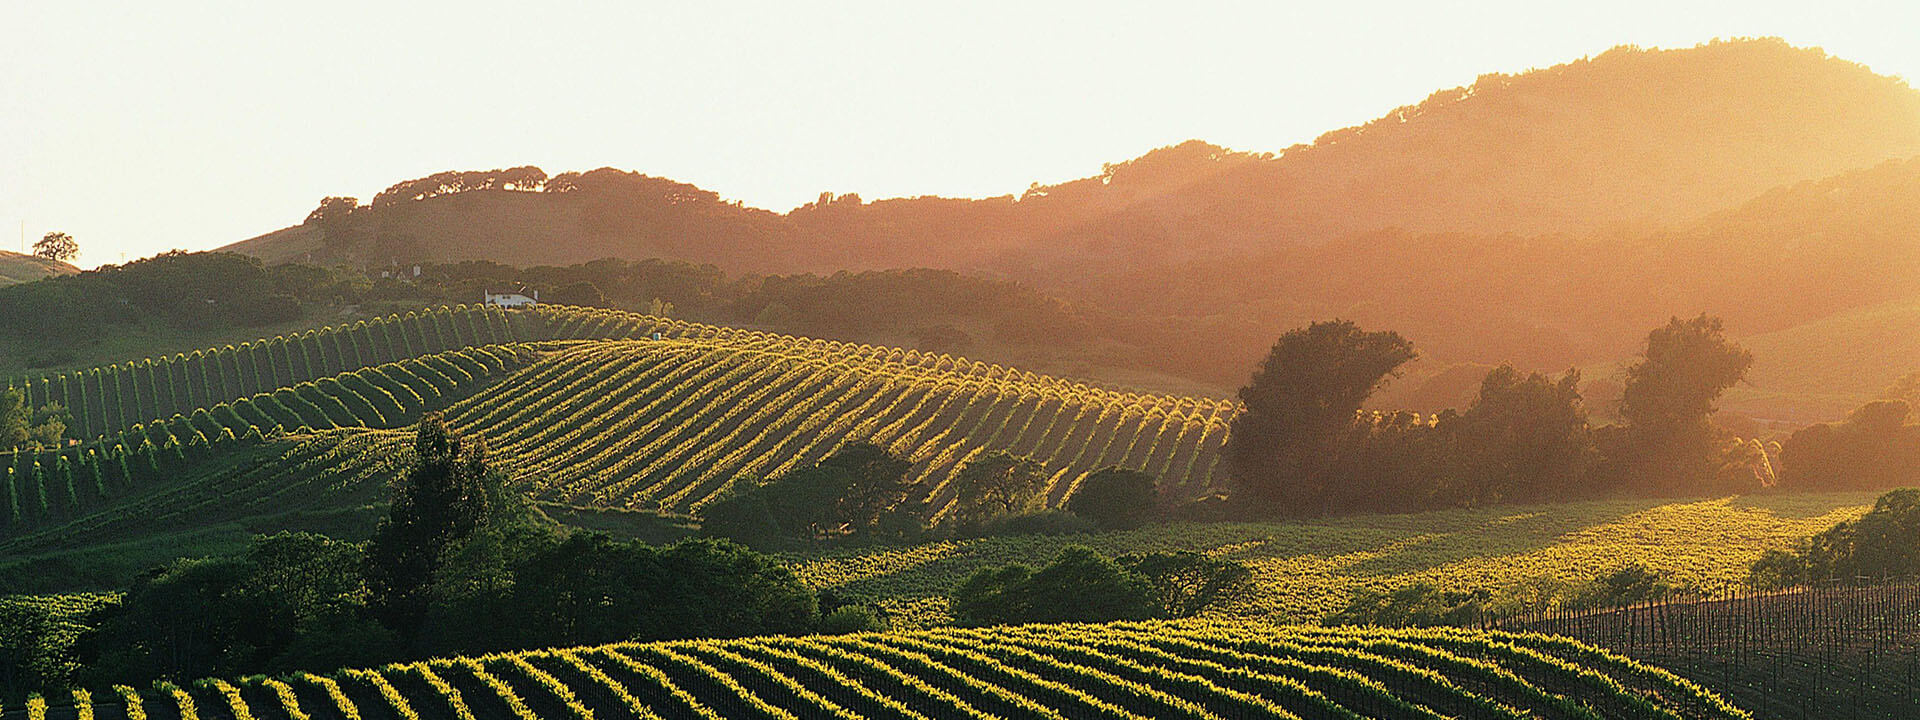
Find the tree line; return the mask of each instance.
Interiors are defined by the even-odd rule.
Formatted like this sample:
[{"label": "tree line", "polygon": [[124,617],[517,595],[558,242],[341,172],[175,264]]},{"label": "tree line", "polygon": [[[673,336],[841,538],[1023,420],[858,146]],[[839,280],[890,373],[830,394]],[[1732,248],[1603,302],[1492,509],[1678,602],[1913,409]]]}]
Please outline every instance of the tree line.
[{"label": "tree line", "polygon": [[1366,331],[1347,321],[1320,322],[1282,335],[1240,395],[1246,410],[1235,419],[1224,456],[1231,475],[1229,509],[1244,516],[1311,516],[1374,511],[1401,512],[1502,503],[1560,500],[1614,493],[1650,495],[1702,494],[1757,489],[1750,458],[1728,452],[1729,436],[1709,421],[1717,397],[1744,377],[1752,354],[1726,338],[1718,318],[1703,316],[1674,320],[1648,334],[1641,360],[1627,368],[1621,425],[1593,427],[1578,389],[1579,373],[1571,370],[1557,377],[1502,366],[1488,373],[1472,406],[1426,419],[1403,413],[1362,413],[1361,406],[1372,393],[1418,355],[1411,342],[1390,331]]},{"label": "tree line", "polygon": [[545,516],[490,463],[483,442],[453,433],[435,413],[416,427],[410,462],[393,482],[385,516],[368,541],[350,542],[306,532],[256,537],[244,554],[178,559],[140,575],[116,603],[106,603],[79,620],[77,638],[65,645],[34,637],[0,637],[3,667],[45,670],[13,674],[15,690],[59,690],[73,684],[98,685],[374,665],[406,658],[638,640],[861,631],[884,628],[883,613],[816,593],[773,559],[725,540],[691,539],[663,547],[565,528]]}]

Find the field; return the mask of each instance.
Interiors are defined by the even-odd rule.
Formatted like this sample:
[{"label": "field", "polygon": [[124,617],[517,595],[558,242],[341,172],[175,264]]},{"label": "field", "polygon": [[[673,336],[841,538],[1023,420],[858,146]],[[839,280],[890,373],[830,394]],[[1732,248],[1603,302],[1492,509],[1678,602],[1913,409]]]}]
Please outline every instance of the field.
[{"label": "field", "polygon": [[1009,369],[900,350],[770,336],[739,340],[702,338],[584,343],[562,346],[538,364],[449,411],[455,428],[488,439],[491,448],[531,484],[536,496],[565,503],[691,512],[712,499],[738,477],[770,477],[820,459],[849,439],[869,440],[911,460],[921,496],[942,509],[952,500],[947,481],[965,462],[987,450],[1005,450],[1041,459],[1047,468],[1049,504],[1062,503],[1085,474],[1110,464],[1144,469],[1168,481],[1173,493],[1190,494],[1213,486],[1215,460],[1234,406],[1222,401],[1113,392]]},{"label": "field", "polygon": [[794,560],[794,566],[810,584],[849,596],[878,600],[893,613],[897,626],[922,627],[946,621],[945,594],[974,569],[1010,562],[1042,562],[1068,544],[1081,544],[1112,554],[1175,550],[1206,551],[1245,561],[1255,569],[1258,591],[1247,601],[1223,612],[1281,622],[1314,622],[1343,606],[1359,587],[1388,588],[1424,581],[1452,589],[1500,589],[1580,580],[1636,562],[1669,574],[1678,584],[1706,589],[1727,587],[1744,578],[1748,564],[1766,550],[1790,548],[1797,540],[1863,513],[1874,497],[1870,494],[1840,493],[1759,496],[1691,501],[1619,500],[1391,515],[1354,516],[1315,522],[1175,524],[1091,535],[1001,537],[950,541],[900,548],[847,549]]},{"label": "field", "polygon": [[143,693],[124,687],[83,696],[85,708],[6,708],[6,718],[247,718],[261,720],[421,720],[713,718],[1164,718],[1657,718],[1684,720],[1749,717],[1711,692],[1667,672],[1573,642],[1541,636],[1444,630],[1420,631],[1354,630],[1190,622],[1166,624],[1028,626],[912,633],[633,644],[437,660],[322,676],[202,682]]},{"label": "field", "polygon": [[[1864,512],[1869,493],[1674,500],[1613,500],[1274,523],[1171,523],[1122,532],[952,540],[902,547],[842,547],[782,557],[809,586],[881,605],[902,635],[675,643],[437,661],[341,675],[206,683],[143,696],[139,717],[172,720],[188,702],[198,718],[457,720],[498,717],[969,717],[1034,715],[1125,717],[1420,717],[1541,712],[1558,717],[1742,717],[1663,673],[1564,643],[1522,636],[1275,628],[1317,622],[1361,591],[1425,582],[1448,588],[1547,592],[1636,561],[1701,590],[1735,584],[1754,558]],[[443,410],[454,429],[486,441],[494,460],[561,521],[657,541],[688,533],[689,517],[741,479],[776,476],[853,441],[874,441],[911,460],[917,494],[940,515],[952,501],[951,477],[967,460],[994,449],[1032,456],[1046,467],[1046,503],[1062,505],[1089,471],[1113,464],[1155,473],[1170,500],[1220,489],[1219,453],[1235,403],[1099,387],[940,354],[740,330],[611,311],[552,306],[521,313],[474,307],[441,308],[23,381],[33,401],[69,404],[85,443],[0,457],[0,583],[17,593],[111,590],[144,568],[177,556],[231,552],[252,534],[293,528],[361,539],[378,516],[385,483],[411,455],[409,425],[429,410]],[[1246,561],[1255,571],[1257,591],[1201,620],[1178,625],[927,631],[948,621],[944,597],[972,570],[1013,561],[1039,563],[1075,543],[1113,554],[1192,549]],[[94,696],[86,714],[54,702],[53,720],[129,716],[117,691]],[[33,714],[13,704],[7,720]]]},{"label": "field", "polygon": [[0,495],[0,552],[33,555],[293,511],[315,513],[370,503],[386,468],[405,455],[405,427],[426,410],[445,409],[456,429],[487,439],[495,459],[542,501],[572,506],[692,513],[740,477],[769,476],[821,457],[851,439],[877,441],[914,460],[923,498],[945,504],[952,495],[945,482],[968,458],[1001,448],[1038,458],[1050,474],[1048,502],[1062,504],[1085,473],[1111,463],[1156,471],[1174,494],[1197,494],[1215,487],[1216,456],[1234,406],[1227,401],[1110,390],[939,354],[745,331],[610,311],[557,307],[518,313],[464,306],[435,309],[187,353],[19,381],[33,403],[65,404],[88,442],[54,451],[0,455],[7,469]]}]

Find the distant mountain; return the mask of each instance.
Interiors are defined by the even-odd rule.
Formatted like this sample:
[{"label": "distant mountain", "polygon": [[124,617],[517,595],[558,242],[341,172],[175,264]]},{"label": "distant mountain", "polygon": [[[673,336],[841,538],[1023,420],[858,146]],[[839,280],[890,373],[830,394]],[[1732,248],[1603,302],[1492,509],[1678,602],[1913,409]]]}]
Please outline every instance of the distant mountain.
[{"label": "distant mountain", "polygon": [[1368,123],[1327,133],[1311,144],[1256,155],[1191,141],[1108,166],[1097,176],[988,199],[906,198],[865,202],[856,195],[832,195],[781,215],[724,201],[716,193],[674,181],[605,169],[575,177],[561,192],[518,192],[485,185],[377,207],[360,247],[327,249],[310,223],[228,247],[273,260],[337,254],[364,261],[490,259],[517,265],[573,263],[607,256],[677,258],[747,271],[823,271],[914,266],[995,270],[1026,276],[1057,277],[1063,269],[1097,275],[1102,268],[1260,252],[1391,228],[1412,232],[1539,233],[1662,227],[1734,205],[1773,187],[1920,154],[1920,92],[1859,65],[1770,39],[1718,42],[1683,50],[1614,49],[1597,57],[1515,75],[1491,74]]},{"label": "distant mountain", "polygon": [[[662,257],[712,263],[733,272],[789,272],[918,266],[981,271],[1024,280],[1049,293],[1114,312],[1140,346],[1139,365],[1231,387],[1281,330],[1333,316],[1402,331],[1440,364],[1502,362],[1544,370],[1608,362],[1634,354],[1646,330],[1677,314],[1720,313],[1739,337],[1771,335],[1841,314],[1920,298],[1920,148],[1920,92],[1864,67],[1776,40],[1749,40],[1672,50],[1618,48],[1596,57],[1517,75],[1489,75],[1383,117],[1277,153],[1244,153],[1192,140],[1107,167],[1097,176],[994,198],[863,199],[829,194],[784,214],[750,208],[688,184],[610,169],[548,177],[534,169],[439,175],[397,184],[343,220],[325,217],[229,247],[265,258],[387,265],[418,260],[488,259],[518,265],[577,263],[602,257]],[[1761,359],[1754,372],[1784,398],[1821,392],[1820,353]],[[1815,348],[1827,327],[1864,331],[1862,321],[1836,321],[1782,339],[1782,347]],[[1873,385],[1901,359],[1884,358],[1851,385]]]},{"label": "distant mountain", "polygon": [[0,250],[0,287],[28,282],[55,275],[71,275],[79,272],[78,268],[68,263],[49,260],[35,256]]}]

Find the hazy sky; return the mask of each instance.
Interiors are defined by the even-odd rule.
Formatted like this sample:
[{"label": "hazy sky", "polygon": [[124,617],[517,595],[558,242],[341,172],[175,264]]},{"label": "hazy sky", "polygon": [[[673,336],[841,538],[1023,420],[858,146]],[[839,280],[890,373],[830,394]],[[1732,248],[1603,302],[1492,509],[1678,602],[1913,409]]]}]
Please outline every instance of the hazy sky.
[{"label": "hazy sky", "polygon": [[326,194],[369,197],[392,182],[440,171],[534,164],[552,172],[610,166],[691,182],[748,204],[784,211],[829,190],[873,198],[925,194],[985,196],[1096,173],[1101,165],[1194,137],[1245,150],[1277,150],[1494,72],[1516,72],[1593,55],[1619,44],[1685,48],[1716,37],[1776,35],[1906,78],[1920,78],[1920,2],[1585,2],[1570,10],[1548,2],[988,3],[463,2],[422,9],[411,3],[0,2],[0,248],[57,228],[77,236],[87,267],[173,248],[206,249],[296,223]]}]

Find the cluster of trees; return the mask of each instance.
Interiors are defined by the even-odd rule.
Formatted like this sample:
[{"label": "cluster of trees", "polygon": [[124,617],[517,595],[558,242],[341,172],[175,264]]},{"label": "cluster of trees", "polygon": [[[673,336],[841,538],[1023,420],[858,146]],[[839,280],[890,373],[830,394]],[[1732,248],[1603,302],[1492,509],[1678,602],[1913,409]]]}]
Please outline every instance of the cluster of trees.
[{"label": "cluster of trees", "polygon": [[1361,413],[1363,402],[1417,353],[1397,332],[1367,331],[1348,321],[1319,322],[1283,335],[1240,395],[1247,409],[1236,419],[1224,454],[1233,482],[1233,506],[1244,514],[1309,516],[1362,511],[1401,511],[1581,497],[1604,493],[1682,494],[1750,489],[1757,476],[1741,462],[1755,460],[1728,453],[1728,438],[1709,421],[1717,397],[1743,377],[1752,355],[1727,339],[1718,318],[1676,319],[1649,334],[1644,359],[1627,369],[1622,426],[1590,427],[1574,370],[1556,378],[1500,366],[1485,377],[1476,401],[1464,412],[1448,411],[1430,419],[1407,414]]},{"label": "cluster of trees", "polygon": [[1868,513],[1856,520],[1841,522],[1803,542],[1793,551],[1770,551],[1752,565],[1749,580],[1758,587],[1784,587],[1826,581],[1852,582],[1897,578],[1909,578],[1920,574],[1920,489],[1901,488],[1880,496]]},{"label": "cluster of trees", "polygon": [[1243,562],[1193,552],[1155,553],[1111,558],[1083,546],[1069,546],[1039,569],[1019,563],[977,570],[952,591],[949,604],[956,624],[969,626],[1048,622],[1097,622],[1188,617],[1244,596],[1252,590],[1251,571]]},{"label": "cluster of trees", "polygon": [[962,466],[951,481],[957,498],[953,510],[938,528],[929,527],[929,507],[919,498],[923,490],[909,474],[912,463],[870,443],[854,442],[843,446],[821,462],[766,481],[739,479],[728,494],[701,509],[702,533],[759,546],[787,546],[832,540],[914,540],[936,530],[944,534],[985,535],[1074,532],[1137,527],[1162,516],[1156,477],[1139,471],[1110,466],[1089,474],[1062,510],[1041,507],[1048,475],[1035,460],[998,451],[983,454]]},{"label": "cluster of trees", "polygon": [[924,526],[926,511],[923,504],[906,502],[914,486],[908,474],[910,463],[871,443],[849,443],[816,465],[800,468],[764,483],[741,479],[730,493],[702,510],[702,533],[759,545],[849,537],[856,538],[883,537],[901,538],[917,536]]},{"label": "cluster of trees", "polygon": [[724,540],[698,539],[661,547],[595,533],[565,531],[538,512],[488,464],[483,444],[454,435],[435,414],[421,420],[414,443],[415,460],[394,483],[387,515],[370,540],[358,544],[300,532],[257,538],[243,555],[179,560],[143,574],[120,601],[101,610],[85,624],[92,628],[69,649],[90,684],[329,668],[380,663],[409,657],[621,641],[878,629],[885,620],[870,609],[823,606],[821,599],[773,559]]},{"label": "cluster of trees", "polygon": [[664,305],[685,318],[720,324],[752,324],[787,332],[819,337],[866,338],[881,334],[909,336],[924,350],[962,353],[974,345],[977,333],[1005,343],[1059,346],[1093,339],[1104,321],[1084,308],[1070,305],[1019,283],[940,270],[918,269],[812,274],[728,277],[715,266],[654,259],[641,261],[606,259],[573,265],[518,268],[487,261],[421,265],[420,277],[384,278],[371,279],[367,299],[470,303],[487,289],[524,288],[540,291],[542,300],[556,303],[648,311]]},{"label": "cluster of trees", "polygon": [[1328,624],[1388,627],[1477,626],[1488,620],[1550,610],[1600,610],[1667,598],[1677,591],[1665,575],[1635,562],[1586,579],[1573,582],[1545,578],[1496,590],[1485,588],[1463,589],[1437,586],[1427,582],[1416,582],[1392,588],[1361,587],[1343,608],[1326,616]]},{"label": "cluster of trees", "polygon": [[109,326],[151,322],[184,328],[248,327],[287,321],[302,317],[301,299],[285,290],[279,276],[296,271],[265,268],[257,259],[231,253],[215,252],[191,253],[173,251],[121,265],[107,265],[94,270],[0,288],[0,331],[23,340],[48,346],[94,339],[109,334]]},{"label": "cluster of trees", "polygon": [[1893,399],[1872,402],[1852,412],[1844,422],[1815,424],[1794,432],[1781,446],[1779,453],[1778,485],[1783,488],[1813,490],[1868,490],[1920,484],[1920,425],[1908,424],[1911,409],[1906,400]]},{"label": "cluster of trees", "polygon": [[55,403],[36,408],[28,404],[22,391],[16,388],[8,387],[0,390],[0,451],[59,446],[67,435],[68,418],[65,409]]}]

